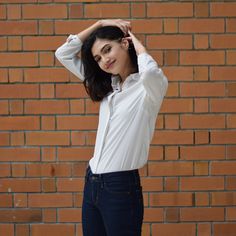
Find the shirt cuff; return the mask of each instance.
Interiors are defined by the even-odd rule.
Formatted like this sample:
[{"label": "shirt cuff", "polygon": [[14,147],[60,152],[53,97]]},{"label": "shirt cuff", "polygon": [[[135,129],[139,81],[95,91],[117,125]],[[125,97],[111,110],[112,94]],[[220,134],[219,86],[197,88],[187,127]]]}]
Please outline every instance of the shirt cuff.
[{"label": "shirt cuff", "polygon": [[144,53],[139,54],[137,59],[138,61],[139,74],[140,73],[141,73],[150,69],[154,67],[158,67],[157,63],[153,58],[153,57],[146,52],[142,52]]},{"label": "shirt cuff", "polygon": [[70,34],[67,39],[66,41],[69,43],[81,44],[82,46],[82,41],[81,40],[78,36],[76,33],[76,35],[72,34]]}]

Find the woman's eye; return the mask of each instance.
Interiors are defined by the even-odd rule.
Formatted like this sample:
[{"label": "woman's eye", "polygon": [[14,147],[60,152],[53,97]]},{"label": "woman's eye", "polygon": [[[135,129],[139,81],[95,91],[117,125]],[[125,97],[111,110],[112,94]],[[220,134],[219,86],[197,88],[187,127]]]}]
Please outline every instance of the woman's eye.
[{"label": "woman's eye", "polygon": [[107,47],[105,51],[105,53],[109,52],[111,48],[112,47]]}]

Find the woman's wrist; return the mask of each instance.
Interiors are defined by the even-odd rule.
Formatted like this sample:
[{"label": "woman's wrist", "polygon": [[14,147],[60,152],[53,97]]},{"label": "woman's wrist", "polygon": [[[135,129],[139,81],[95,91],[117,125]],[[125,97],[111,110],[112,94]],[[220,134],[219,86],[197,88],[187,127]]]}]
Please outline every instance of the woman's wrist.
[{"label": "woman's wrist", "polygon": [[95,30],[98,28],[102,27],[102,23],[100,19],[99,21],[96,22],[84,30],[77,34],[77,35],[80,39],[83,43],[89,35]]}]

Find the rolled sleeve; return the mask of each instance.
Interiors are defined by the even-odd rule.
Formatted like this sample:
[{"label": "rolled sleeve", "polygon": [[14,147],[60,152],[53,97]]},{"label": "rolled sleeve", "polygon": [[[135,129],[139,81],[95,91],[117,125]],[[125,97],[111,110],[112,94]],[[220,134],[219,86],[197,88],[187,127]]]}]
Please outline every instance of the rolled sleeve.
[{"label": "rolled sleeve", "polygon": [[147,95],[154,104],[162,105],[161,104],[161,103],[167,91],[168,85],[168,81],[162,70],[159,68],[157,63],[152,57],[152,56],[147,53],[143,53],[138,56],[138,62],[139,72],[141,76],[141,80],[144,87],[146,91]]},{"label": "rolled sleeve", "polygon": [[70,34],[65,43],[58,48],[55,52],[55,55],[59,62],[66,68],[83,81],[84,79],[84,70],[82,62],[79,56],[77,55],[80,51],[83,43],[77,35]]}]

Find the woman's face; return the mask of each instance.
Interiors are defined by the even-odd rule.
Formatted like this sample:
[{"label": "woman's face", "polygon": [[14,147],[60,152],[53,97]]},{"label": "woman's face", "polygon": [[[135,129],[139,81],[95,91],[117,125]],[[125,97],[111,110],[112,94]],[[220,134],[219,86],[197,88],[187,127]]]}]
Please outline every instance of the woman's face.
[{"label": "woman's face", "polygon": [[122,40],[121,42],[111,40],[103,39],[96,39],[92,47],[92,54],[94,58],[94,59],[102,70],[108,73],[115,75],[119,74],[124,70],[125,66],[129,65],[128,60],[130,60],[128,52],[128,48],[129,44],[127,40],[123,39]]}]

